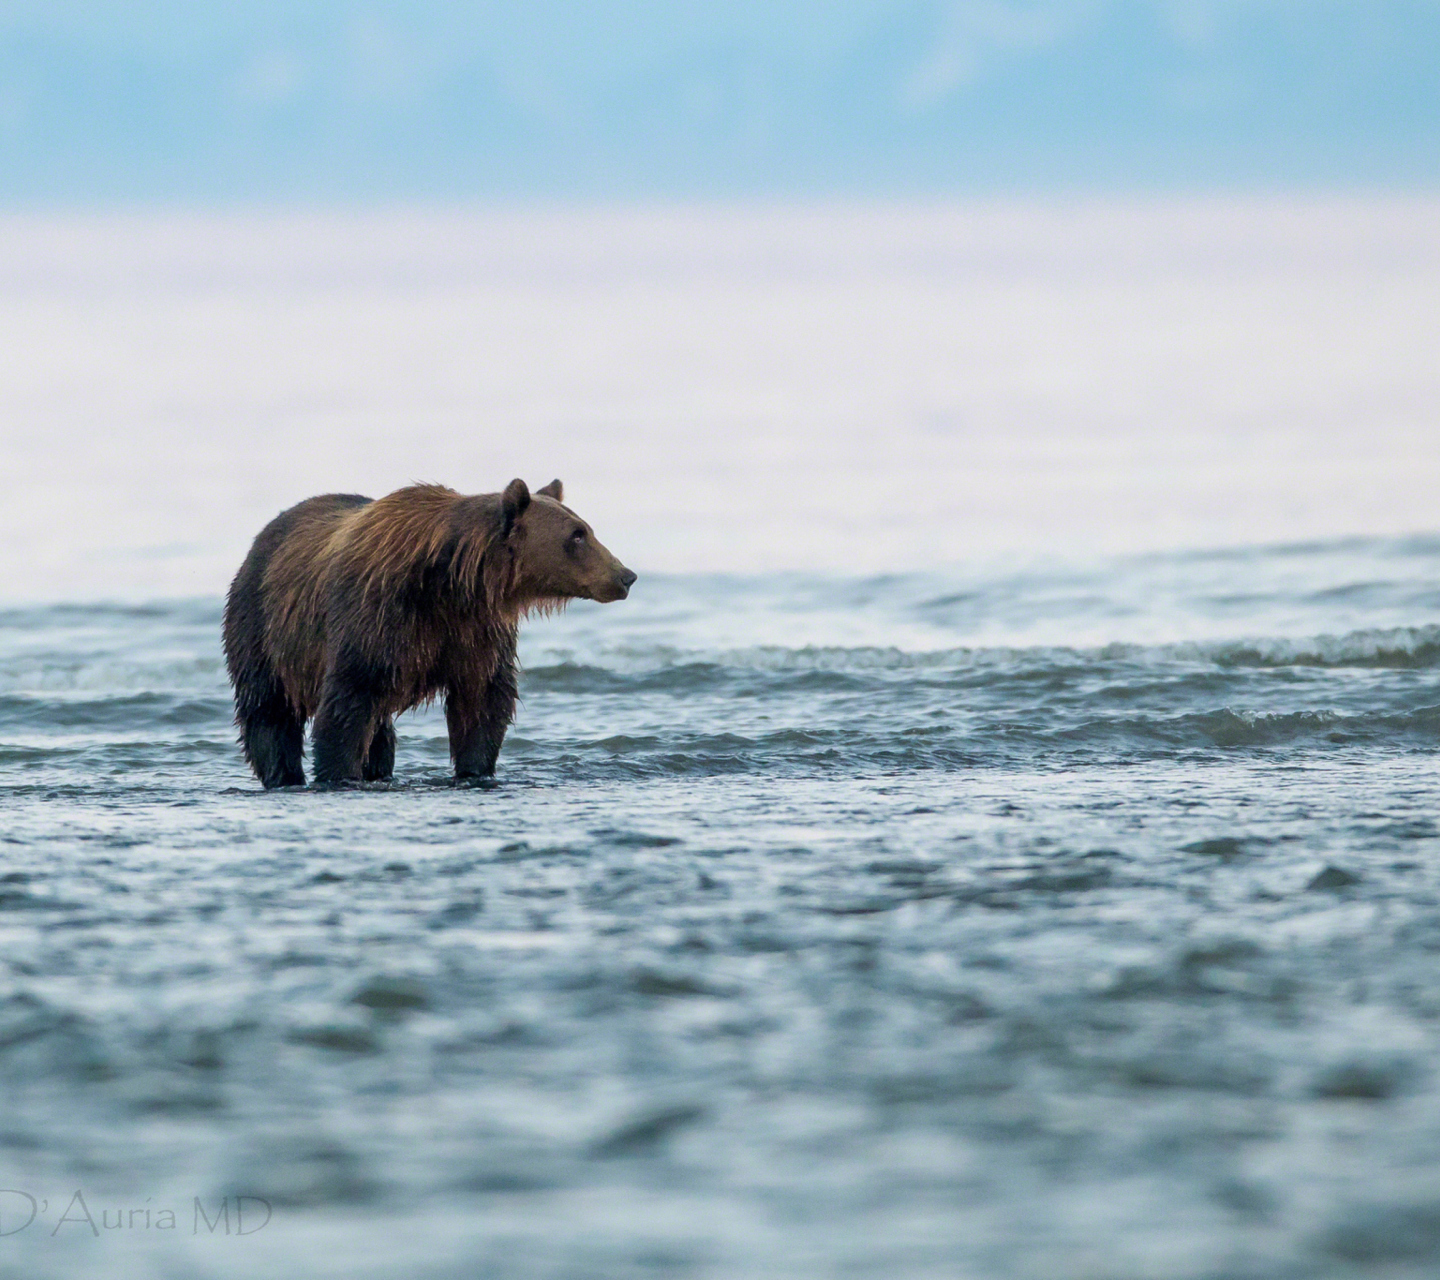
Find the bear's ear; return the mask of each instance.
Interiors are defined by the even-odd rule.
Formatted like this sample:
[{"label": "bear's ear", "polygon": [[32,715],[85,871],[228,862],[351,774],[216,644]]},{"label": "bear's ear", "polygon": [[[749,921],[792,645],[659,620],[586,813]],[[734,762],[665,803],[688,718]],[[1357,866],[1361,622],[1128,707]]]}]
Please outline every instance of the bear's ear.
[{"label": "bear's ear", "polygon": [[501,505],[502,536],[509,536],[517,520],[530,504],[531,496],[527,486],[522,479],[516,478],[510,482],[502,494]]},{"label": "bear's ear", "polygon": [[563,483],[557,478],[536,491],[537,494],[549,497],[558,502],[563,502]]}]

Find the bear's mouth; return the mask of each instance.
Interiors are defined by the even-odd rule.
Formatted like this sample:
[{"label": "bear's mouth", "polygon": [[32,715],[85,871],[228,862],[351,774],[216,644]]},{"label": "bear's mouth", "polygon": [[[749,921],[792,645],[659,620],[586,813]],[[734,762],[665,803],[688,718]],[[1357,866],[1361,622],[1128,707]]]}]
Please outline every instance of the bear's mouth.
[{"label": "bear's mouth", "polygon": [[627,569],[623,569],[613,579],[598,590],[590,594],[589,598],[598,602],[605,603],[626,599],[632,586],[637,579],[637,575]]}]

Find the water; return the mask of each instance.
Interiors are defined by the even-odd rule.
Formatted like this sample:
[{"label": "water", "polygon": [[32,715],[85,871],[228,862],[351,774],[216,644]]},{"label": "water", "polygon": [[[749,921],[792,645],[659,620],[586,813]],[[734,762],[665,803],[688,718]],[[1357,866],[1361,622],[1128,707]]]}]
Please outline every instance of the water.
[{"label": "water", "polygon": [[[643,575],[630,601],[531,623],[523,638],[524,700],[492,789],[450,787],[439,711],[402,718],[396,784],[346,793],[261,793],[235,747],[219,645],[219,602],[13,607],[0,612],[0,882],[1,1267],[31,1277],[859,1276],[1071,1280],[1432,1276],[1440,1262],[1436,954],[1440,949],[1440,538],[1339,540],[1214,553],[1043,562],[876,577]],[[231,1235],[195,1219],[195,1198],[209,1218],[229,1196]]]}]

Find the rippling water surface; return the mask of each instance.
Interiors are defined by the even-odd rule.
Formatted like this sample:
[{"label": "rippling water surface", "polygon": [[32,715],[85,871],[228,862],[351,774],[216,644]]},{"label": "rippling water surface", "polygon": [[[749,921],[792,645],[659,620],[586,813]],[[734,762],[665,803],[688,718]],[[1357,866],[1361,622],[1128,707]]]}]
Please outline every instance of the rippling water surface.
[{"label": "rippling water surface", "polygon": [[[29,1276],[824,1276],[1036,1278],[1432,1276],[1440,1265],[1440,1079],[1436,1079],[1440,935],[1440,540],[1410,539],[875,578],[644,576],[630,602],[531,623],[524,639],[524,701],[492,788],[451,787],[439,711],[403,718],[395,785],[346,792],[263,794],[242,767],[219,650],[219,601],[0,611],[0,1079],[3,1083],[0,1265]],[[251,1217],[212,1232],[194,1216],[227,1198]]]}]

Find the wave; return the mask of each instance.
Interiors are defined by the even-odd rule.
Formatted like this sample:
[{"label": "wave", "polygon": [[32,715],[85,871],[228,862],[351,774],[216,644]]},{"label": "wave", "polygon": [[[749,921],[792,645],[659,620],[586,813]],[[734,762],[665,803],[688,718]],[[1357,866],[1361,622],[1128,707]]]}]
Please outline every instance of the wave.
[{"label": "wave", "polygon": [[1324,635],[1305,640],[1267,640],[1209,646],[1211,659],[1221,666],[1360,668],[1403,670],[1423,669],[1440,666],[1440,626],[1417,627],[1357,631],[1339,636]]},{"label": "wave", "polygon": [[203,726],[213,724],[217,719],[228,721],[234,711],[229,697],[199,697],[153,692],[82,698],[29,694],[0,694],[0,728],[51,729],[102,728],[124,729],[143,725],[158,726]]},{"label": "wave", "polygon": [[[928,727],[889,723],[882,717],[807,727],[788,726],[765,731],[708,730],[699,724],[576,737],[528,723],[507,739],[504,758],[535,779],[702,777],[729,774],[785,776],[844,776],[1022,767],[1045,770],[1111,764],[1242,755],[1281,759],[1373,750],[1433,753],[1440,742],[1440,704],[1408,710],[1345,715],[1334,711],[1252,712],[1227,706],[1168,715],[1126,715],[1048,718],[1038,714],[999,716]],[[202,738],[192,732],[134,732],[122,737],[103,730],[90,735],[0,740],[0,767],[20,770],[13,782],[22,782],[35,770],[78,770],[97,775],[147,774],[214,765],[243,776],[238,750],[227,721]],[[401,724],[399,776],[412,779],[432,773],[448,785],[448,753],[443,735]]]},{"label": "wave", "polygon": [[[1440,692],[1423,673],[1440,669],[1440,624],[1283,637],[1083,646],[686,645],[670,629],[663,642],[620,629],[621,643],[605,643],[605,627],[571,635],[572,649],[535,649],[521,679],[524,703],[506,752],[537,762],[567,759],[583,770],[651,775],[759,770],[952,769],[1023,759],[1033,763],[1144,759],[1189,752],[1343,750],[1356,745],[1433,750],[1440,727]],[[76,749],[107,765],[175,755],[235,754],[232,705],[218,650],[218,612],[211,601],[173,606],[116,607],[64,606],[1,613],[0,684],[0,763],[20,770]],[[443,718],[434,710],[400,724],[407,751],[445,769]]]},{"label": "wave", "polygon": [[1347,715],[1328,710],[1254,713],[1225,707],[1166,718],[1150,717],[1090,721],[1073,729],[1060,730],[1056,736],[1096,744],[1125,740],[1154,742],[1170,746],[1210,746],[1222,748],[1280,746],[1318,739],[1337,744],[1384,739],[1395,741],[1409,737],[1432,741],[1440,734],[1440,706],[1427,706],[1408,711],[1386,711]]},{"label": "wave", "polygon": [[147,626],[154,623],[210,628],[218,633],[223,613],[223,602],[212,597],[134,603],[108,602],[86,603],[58,603],[42,605],[0,607],[0,629],[34,631],[66,630],[120,624],[127,626]]},{"label": "wave", "polygon": [[632,647],[601,662],[555,661],[528,666],[523,673],[527,688],[546,693],[687,693],[738,689],[759,679],[770,691],[849,693],[900,680],[941,685],[980,685],[1000,680],[1129,675],[1205,677],[1205,669],[1218,675],[1238,669],[1320,668],[1408,671],[1440,668],[1440,625],[1289,639],[1195,642],[1148,646],[1117,643],[1096,648],[1038,647],[956,648],[915,652],[893,647],[803,647],[759,646],[699,655],[659,646],[649,651]]},{"label": "wave", "polygon": [[785,729],[753,734],[672,731],[643,734],[619,734],[593,739],[516,740],[509,749],[532,767],[551,769],[566,776],[619,776],[706,775],[751,772],[768,774],[948,770],[1009,766],[1021,761],[1037,767],[1063,767],[1095,762],[1139,761],[1256,750],[1266,754],[1298,748],[1306,752],[1382,744],[1398,750],[1433,751],[1440,736],[1440,704],[1402,712],[1344,715],[1330,711],[1251,713],[1227,707],[1168,716],[1097,717],[1056,725],[1040,719],[999,719],[961,726],[895,729],[863,723],[825,728]]}]

